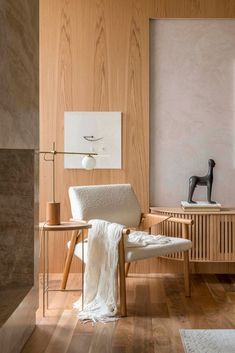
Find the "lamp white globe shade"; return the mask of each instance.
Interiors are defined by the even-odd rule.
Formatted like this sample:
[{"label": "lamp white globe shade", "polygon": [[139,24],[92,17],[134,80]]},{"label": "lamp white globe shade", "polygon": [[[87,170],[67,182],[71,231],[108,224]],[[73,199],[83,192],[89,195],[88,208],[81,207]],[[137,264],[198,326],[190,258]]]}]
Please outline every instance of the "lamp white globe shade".
[{"label": "lamp white globe shade", "polygon": [[87,169],[85,170],[90,170],[94,169],[96,165],[96,161],[94,157],[92,156],[88,156],[90,155],[86,156],[82,159],[82,164],[83,168]]}]

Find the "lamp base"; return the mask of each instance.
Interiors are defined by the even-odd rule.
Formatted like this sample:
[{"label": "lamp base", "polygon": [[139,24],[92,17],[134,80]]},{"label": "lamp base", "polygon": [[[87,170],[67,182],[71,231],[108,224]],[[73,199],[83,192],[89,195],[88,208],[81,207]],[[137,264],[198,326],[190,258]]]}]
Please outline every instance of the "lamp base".
[{"label": "lamp base", "polygon": [[49,202],[47,203],[46,212],[46,221],[48,225],[59,225],[60,223],[60,203],[54,202]]}]

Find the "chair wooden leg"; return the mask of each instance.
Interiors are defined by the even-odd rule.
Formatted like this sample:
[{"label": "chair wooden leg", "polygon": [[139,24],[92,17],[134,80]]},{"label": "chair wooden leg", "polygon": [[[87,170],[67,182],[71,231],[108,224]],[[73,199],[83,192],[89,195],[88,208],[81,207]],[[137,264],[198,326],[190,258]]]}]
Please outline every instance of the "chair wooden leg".
[{"label": "chair wooden leg", "polygon": [[120,315],[123,317],[127,316],[126,299],[126,288],[125,269],[125,261],[124,242],[122,237],[119,243],[119,276],[120,296]]},{"label": "chair wooden leg", "polygon": [[127,278],[129,270],[131,263],[126,263],[125,266],[125,275]]},{"label": "chair wooden leg", "polygon": [[75,247],[77,243],[78,238],[80,234],[80,231],[73,231],[70,244],[68,251],[64,268],[63,275],[61,283],[60,289],[64,290],[66,287],[69,273],[73,256],[74,254]]},{"label": "chair wooden leg", "polygon": [[183,255],[184,261],[184,275],[185,291],[185,295],[186,297],[190,297],[191,295],[190,275],[189,260],[189,251],[184,251]]}]

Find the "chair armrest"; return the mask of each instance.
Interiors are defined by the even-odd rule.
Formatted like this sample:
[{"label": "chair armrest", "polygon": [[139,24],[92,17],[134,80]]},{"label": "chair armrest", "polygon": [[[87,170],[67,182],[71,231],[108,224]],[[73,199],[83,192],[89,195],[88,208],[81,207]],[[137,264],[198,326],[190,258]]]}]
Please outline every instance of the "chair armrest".
[{"label": "chair armrest", "polygon": [[123,228],[122,234],[125,235],[129,235],[130,233],[130,229],[128,228]]},{"label": "chair armrest", "polygon": [[175,217],[169,217],[167,221],[177,223],[179,223],[187,225],[193,225],[194,223],[192,219],[177,218]]},{"label": "chair armrest", "polygon": [[[125,235],[129,235],[130,233],[130,229],[128,228],[123,228],[122,234]],[[78,221],[83,223],[87,223],[87,221],[83,220],[73,219],[75,218],[70,218],[70,221],[74,221],[74,222]]]},{"label": "chair armrest", "polygon": [[167,221],[177,223],[182,224],[182,237],[185,239],[189,239],[189,227],[194,223],[192,219],[188,219],[172,217],[167,220]]},{"label": "chair armrest", "polygon": [[142,220],[141,218],[140,228],[141,230],[145,230],[151,228],[151,227],[160,223],[164,222],[164,221],[177,223],[182,224],[182,237],[188,240],[189,236],[189,227],[194,224],[192,219],[190,219],[178,218],[170,216],[161,215],[155,214],[142,214]]},{"label": "chair armrest", "polygon": [[141,221],[139,225],[139,229],[142,230],[146,230],[150,228],[155,225],[159,224],[169,219],[172,216],[169,216],[153,214],[147,213],[149,214],[142,214],[141,217]]}]

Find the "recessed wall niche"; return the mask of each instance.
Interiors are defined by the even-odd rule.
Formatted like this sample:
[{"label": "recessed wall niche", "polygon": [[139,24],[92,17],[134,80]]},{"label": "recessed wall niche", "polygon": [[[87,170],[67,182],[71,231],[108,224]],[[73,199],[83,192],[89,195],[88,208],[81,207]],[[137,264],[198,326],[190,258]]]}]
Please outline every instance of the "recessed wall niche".
[{"label": "recessed wall niche", "polygon": [[[232,182],[235,178],[235,19],[165,19],[163,20],[151,20],[150,29],[150,94],[150,132],[151,136],[150,145],[151,152],[150,163],[150,175],[151,179],[150,194],[150,205],[169,206],[179,206],[181,200],[186,200],[188,191],[188,178],[192,175],[204,175],[207,171],[209,158],[213,158],[217,162],[214,171],[214,181],[213,198],[225,206],[234,206],[235,191]],[[204,200],[206,197],[204,188],[198,187],[195,193],[195,199]]]}]

